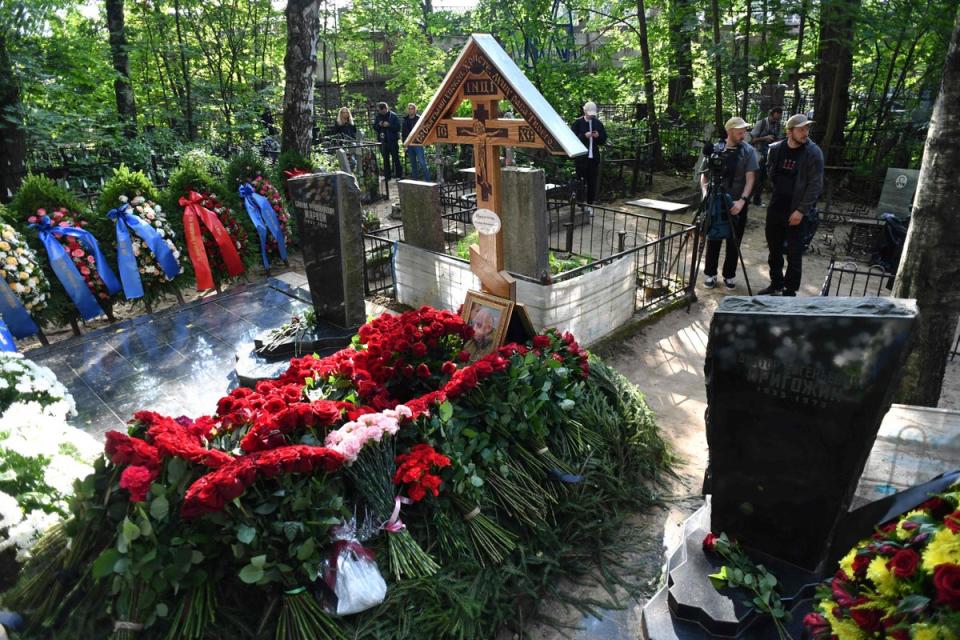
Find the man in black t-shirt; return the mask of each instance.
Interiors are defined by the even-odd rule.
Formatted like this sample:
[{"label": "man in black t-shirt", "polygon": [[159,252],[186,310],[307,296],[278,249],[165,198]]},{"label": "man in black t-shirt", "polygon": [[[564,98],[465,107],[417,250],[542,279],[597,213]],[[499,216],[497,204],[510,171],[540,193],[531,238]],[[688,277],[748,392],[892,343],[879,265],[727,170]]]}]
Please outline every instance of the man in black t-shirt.
[{"label": "man in black t-shirt", "polygon": [[[803,243],[803,223],[806,217],[812,215],[823,186],[823,156],[818,146],[808,139],[810,126],[814,123],[801,113],[790,117],[786,124],[786,139],[770,146],[767,164],[767,169],[771,193],[771,200],[767,210],[765,233],[769,251],[770,285],[759,291],[758,295],[774,295],[795,296],[801,282]],[[787,263],[786,276],[783,271],[785,254]]]}]

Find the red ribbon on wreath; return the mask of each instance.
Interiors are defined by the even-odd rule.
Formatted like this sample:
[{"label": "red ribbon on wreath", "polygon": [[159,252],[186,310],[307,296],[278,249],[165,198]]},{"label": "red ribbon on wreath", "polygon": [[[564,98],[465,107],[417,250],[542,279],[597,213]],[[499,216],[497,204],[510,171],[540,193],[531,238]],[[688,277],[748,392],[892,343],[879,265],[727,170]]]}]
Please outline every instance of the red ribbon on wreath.
[{"label": "red ribbon on wreath", "polygon": [[244,266],[233,240],[215,213],[201,205],[204,197],[194,191],[190,191],[188,196],[180,198],[179,203],[184,209],[183,221],[188,252],[196,274],[197,289],[201,291],[213,288],[214,284],[211,270],[201,234],[200,221],[206,226],[219,248],[229,275],[236,276],[244,272]]}]

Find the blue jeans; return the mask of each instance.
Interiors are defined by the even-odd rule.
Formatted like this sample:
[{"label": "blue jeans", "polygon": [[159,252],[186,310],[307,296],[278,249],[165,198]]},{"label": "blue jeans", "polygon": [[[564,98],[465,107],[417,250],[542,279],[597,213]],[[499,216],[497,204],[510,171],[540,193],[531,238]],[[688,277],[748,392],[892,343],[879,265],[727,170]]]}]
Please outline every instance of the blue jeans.
[{"label": "blue jeans", "polygon": [[410,174],[412,179],[425,181],[429,181],[429,171],[427,167],[425,156],[425,149],[422,147],[410,147],[406,149],[406,155],[410,168]]}]

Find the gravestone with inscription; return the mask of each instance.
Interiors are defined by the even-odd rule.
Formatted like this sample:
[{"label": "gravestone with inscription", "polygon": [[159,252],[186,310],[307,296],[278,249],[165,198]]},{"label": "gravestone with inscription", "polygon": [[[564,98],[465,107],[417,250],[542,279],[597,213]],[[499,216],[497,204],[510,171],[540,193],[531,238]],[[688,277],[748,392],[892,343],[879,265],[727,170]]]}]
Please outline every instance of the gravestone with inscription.
[{"label": "gravestone with inscription", "polygon": [[355,329],[365,321],[362,223],[362,212],[359,189],[353,175],[342,172],[327,174],[310,174],[287,180],[299,232],[306,271],[317,319],[342,328]]},{"label": "gravestone with inscription", "polygon": [[789,632],[799,639],[803,614],[809,612],[816,584],[837,565],[837,540],[861,539],[883,520],[871,520],[869,511],[848,512],[861,474],[896,389],[910,343],[917,312],[915,301],[889,298],[839,298],[727,297],[720,303],[711,323],[705,366],[708,405],[706,427],[710,458],[704,488],[708,502],[684,524],[682,541],[667,553],[666,585],[644,606],[641,637],[647,640],[672,640],[712,638],[774,639],[779,637],[768,616],[756,615],[748,590],[715,589],[708,576],[724,563],[716,554],[705,553],[700,545],[708,532],[725,533],[740,543],[753,560],[775,573],[785,608],[794,614]]},{"label": "gravestone with inscription", "polygon": [[[252,385],[258,380],[278,377],[287,367],[289,358],[314,353],[325,355],[348,345],[352,336],[365,321],[364,254],[360,192],[354,176],[343,171],[329,174],[309,174],[290,179],[287,183],[293,206],[315,318],[313,326],[302,325],[300,330],[280,332],[271,329],[256,337],[252,349],[238,352],[236,371],[241,384]],[[278,327],[288,318],[278,318]]]},{"label": "gravestone with inscription", "polygon": [[899,216],[910,216],[919,178],[919,170],[888,168],[882,190],[879,204],[877,210],[877,217],[882,217],[886,212]]}]

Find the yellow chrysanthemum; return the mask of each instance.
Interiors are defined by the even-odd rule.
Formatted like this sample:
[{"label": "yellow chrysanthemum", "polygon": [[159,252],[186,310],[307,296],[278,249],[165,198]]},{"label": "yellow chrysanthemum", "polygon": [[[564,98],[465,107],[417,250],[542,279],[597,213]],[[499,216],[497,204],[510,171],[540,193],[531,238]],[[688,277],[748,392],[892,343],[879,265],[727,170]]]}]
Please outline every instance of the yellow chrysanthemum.
[{"label": "yellow chrysanthemum", "polygon": [[829,623],[833,633],[837,636],[838,640],[865,640],[867,637],[865,632],[852,620],[840,620],[833,615],[830,607],[822,606],[821,612]]},{"label": "yellow chrysanthemum", "polygon": [[839,565],[840,569],[850,578],[854,577],[853,563],[858,551],[858,547],[854,547],[840,560]]},{"label": "yellow chrysanthemum", "polygon": [[14,265],[18,264],[18,262],[16,258],[11,256],[8,256],[5,260],[6,263],[10,265]]},{"label": "yellow chrysanthemum", "polygon": [[906,540],[911,538],[916,534],[916,530],[907,530],[903,528],[904,523],[912,516],[921,515],[927,515],[925,511],[919,510],[914,510],[909,512],[904,516],[903,516],[898,524],[896,531],[896,535],[899,540]]},{"label": "yellow chrysanthemum", "polygon": [[915,624],[910,627],[911,636],[912,640],[957,640],[958,635],[943,625],[921,624]]},{"label": "yellow chrysanthemum", "polygon": [[948,528],[944,527],[936,533],[922,554],[922,569],[931,574],[937,565],[947,563],[960,564],[960,535],[955,534]]},{"label": "yellow chrysanthemum", "polygon": [[867,578],[872,581],[880,594],[889,597],[893,597],[897,595],[897,581],[895,575],[887,569],[886,565],[887,559],[878,555],[869,564],[867,568]]},{"label": "yellow chrysanthemum", "polygon": [[22,271],[18,273],[18,278],[25,281],[29,279],[30,277],[28,273],[26,272]]},{"label": "yellow chrysanthemum", "polygon": [[0,241],[0,250],[7,251],[8,251],[12,248],[11,247],[9,243],[5,241]]},{"label": "yellow chrysanthemum", "polygon": [[3,239],[7,241],[11,241],[15,239],[15,234],[12,228],[8,224],[4,229],[2,233]]}]

